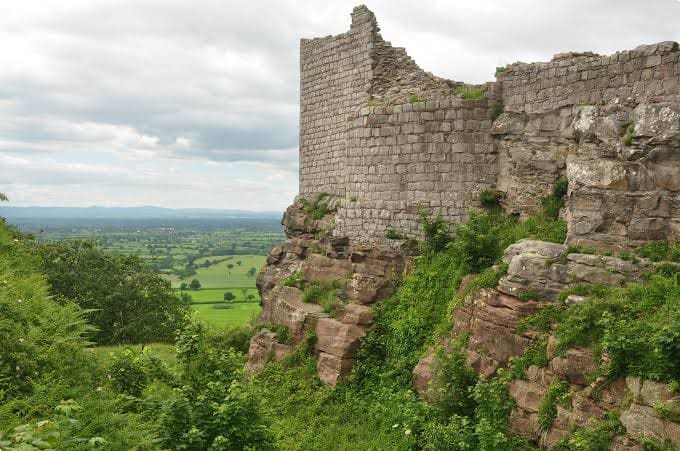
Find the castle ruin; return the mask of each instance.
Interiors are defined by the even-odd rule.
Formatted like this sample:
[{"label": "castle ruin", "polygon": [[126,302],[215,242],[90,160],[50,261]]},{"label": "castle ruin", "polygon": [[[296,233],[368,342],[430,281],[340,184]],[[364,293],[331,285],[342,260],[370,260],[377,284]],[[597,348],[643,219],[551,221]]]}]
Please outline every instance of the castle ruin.
[{"label": "castle ruin", "polygon": [[436,77],[420,69],[402,48],[395,48],[381,38],[374,14],[362,5],[354,9],[348,33],[300,41],[300,195],[308,198],[324,191],[340,201],[333,233],[357,241],[380,243],[388,229],[409,236],[420,237],[418,212],[423,208],[453,223],[464,221],[468,208],[480,207],[479,193],[495,189],[505,194],[502,205],[507,212],[527,216],[539,211],[541,197],[547,195],[558,178],[566,178],[570,186],[563,215],[568,223],[568,243],[614,249],[630,248],[645,241],[680,237],[680,53],[677,42],[663,42],[605,56],[589,53],[560,53],[547,63],[515,63],[497,70],[495,82],[472,86]]}]

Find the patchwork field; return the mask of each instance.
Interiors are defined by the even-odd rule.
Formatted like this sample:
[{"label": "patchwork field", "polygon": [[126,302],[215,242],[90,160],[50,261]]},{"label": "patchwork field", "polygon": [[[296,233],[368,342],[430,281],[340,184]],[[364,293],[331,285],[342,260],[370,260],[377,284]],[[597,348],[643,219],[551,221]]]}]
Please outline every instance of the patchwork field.
[{"label": "patchwork field", "polygon": [[201,258],[195,261],[195,265],[199,266],[207,260],[220,262],[206,267],[200,267],[196,269],[196,274],[182,279],[172,278],[171,281],[174,287],[178,288],[182,282],[189,284],[193,278],[200,281],[202,288],[209,289],[220,289],[248,287],[254,288],[256,276],[263,264],[265,263],[266,257],[261,255],[238,255],[236,256],[218,256]]}]

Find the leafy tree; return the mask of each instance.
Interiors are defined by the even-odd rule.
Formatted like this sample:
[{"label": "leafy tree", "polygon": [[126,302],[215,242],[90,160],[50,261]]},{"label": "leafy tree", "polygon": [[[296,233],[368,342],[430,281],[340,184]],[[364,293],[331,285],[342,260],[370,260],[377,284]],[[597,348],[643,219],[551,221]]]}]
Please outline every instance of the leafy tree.
[{"label": "leafy tree", "polygon": [[258,270],[254,267],[251,267],[247,272],[247,276],[252,277],[254,277],[257,271]]},{"label": "leafy tree", "polygon": [[234,268],[234,265],[230,263],[228,265],[227,263],[227,268],[230,270]]},{"label": "leafy tree", "polygon": [[243,265],[242,264],[242,262],[243,261],[240,260],[236,261],[236,264],[239,266]]},{"label": "leafy tree", "polygon": [[229,302],[233,301],[236,297],[232,292],[227,291],[227,292],[224,293],[224,301]]},{"label": "leafy tree", "polygon": [[182,282],[180,286],[180,290],[182,291],[186,291],[188,288],[188,284],[186,282]]},{"label": "leafy tree", "polygon": [[192,280],[189,285],[189,288],[192,290],[196,291],[200,289],[201,288],[201,284],[199,280],[197,279],[192,279]]},{"label": "leafy tree", "polygon": [[7,196],[4,193],[0,192],[0,202],[8,202],[9,200]]},{"label": "leafy tree", "polygon": [[47,276],[51,293],[59,298],[72,300],[88,311],[88,318],[99,330],[92,336],[99,344],[132,343],[146,343],[154,341],[169,341],[173,339],[176,330],[185,324],[191,298],[185,292],[178,295],[172,290],[169,282],[158,275],[139,257],[103,251],[90,241],[65,241],[46,244],[34,244],[33,250],[41,259],[41,267]]},{"label": "leafy tree", "polygon": [[252,302],[255,298],[256,297],[252,294],[248,294],[246,297],[249,302]]}]

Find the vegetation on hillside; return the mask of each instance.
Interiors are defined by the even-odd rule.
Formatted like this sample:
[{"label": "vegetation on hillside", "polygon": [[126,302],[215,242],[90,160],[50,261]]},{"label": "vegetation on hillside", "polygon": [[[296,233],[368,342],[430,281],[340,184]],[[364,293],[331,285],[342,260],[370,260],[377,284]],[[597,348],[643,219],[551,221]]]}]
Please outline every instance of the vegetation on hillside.
[{"label": "vegetation on hillside", "polygon": [[[268,366],[252,379],[242,373],[252,328],[212,329],[189,319],[177,323],[176,358],[162,360],[152,349],[112,351],[110,355],[90,351],[88,342],[99,334],[85,321],[92,314],[76,303],[101,276],[103,286],[125,274],[141,286],[146,279],[131,277],[127,260],[112,262],[91,249],[64,245],[64,261],[52,262],[63,249],[53,246],[36,253],[35,242],[0,224],[0,388],[0,447],[6,449],[184,449],[188,450],[315,449],[530,450],[533,445],[509,432],[509,418],[514,404],[507,388],[512,379],[523,377],[529,364],[546,365],[545,338],[491,379],[480,378],[465,365],[465,336],[449,343],[445,351],[438,345],[451,329],[450,317],[465,294],[484,287],[494,287],[506,269],[500,259],[506,246],[525,237],[562,243],[566,228],[555,212],[561,199],[544,202],[545,213],[523,222],[495,211],[469,211],[468,222],[452,229],[440,218],[423,215],[426,238],[412,271],[396,281],[398,291],[375,307],[375,326],[362,342],[352,376],[334,388],[325,387],[316,376],[315,334],[308,334],[290,357]],[[649,284],[613,289],[601,286],[574,289],[591,299],[569,307],[559,302],[525,321],[523,327],[558,336],[558,347],[589,346],[610,356],[598,374],[608,379],[629,374],[678,384],[680,297],[677,244],[657,243],[640,248],[638,255],[670,262],[659,265]],[[606,449],[613,436],[622,430],[616,414],[574,432],[574,436],[559,444],[557,449]],[[433,346],[440,349],[437,356],[438,395],[429,404],[418,399],[411,386],[411,372],[418,359]],[[555,418],[556,406],[569,396],[564,386],[555,384],[539,409],[541,426],[548,429]],[[338,286],[305,285],[298,273],[283,282],[305,290],[305,300],[324,304]],[[464,275],[480,273],[459,297],[455,294]],[[288,328],[269,325],[281,343],[291,341]],[[117,274],[102,274],[105,267]]]}]

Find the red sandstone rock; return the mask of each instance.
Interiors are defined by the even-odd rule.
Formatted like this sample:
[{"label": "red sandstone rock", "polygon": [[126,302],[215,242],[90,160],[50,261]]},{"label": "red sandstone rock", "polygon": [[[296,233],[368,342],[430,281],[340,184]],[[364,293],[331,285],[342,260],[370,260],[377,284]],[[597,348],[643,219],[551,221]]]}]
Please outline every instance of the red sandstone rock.
[{"label": "red sandstone rock", "polygon": [[260,370],[270,361],[280,361],[292,352],[293,348],[288,345],[276,342],[276,334],[264,328],[263,330],[254,335],[251,340],[248,355],[248,361],[246,365],[246,371],[251,374],[255,373]]},{"label": "red sandstone rock", "polygon": [[324,352],[320,352],[318,357],[317,368],[318,375],[321,381],[328,385],[335,386],[340,379],[349,375],[355,363],[355,359],[341,358]]},{"label": "red sandstone rock", "polygon": [[324,352],[343,359],[353,358],[359,345],[359,341],[365,334],[365,329],[359,326],[350,324],[344,324],[337,320],[330,318],[322,318],[317,321],[315,330],[317,335],[316,349],[321,352]]}]

